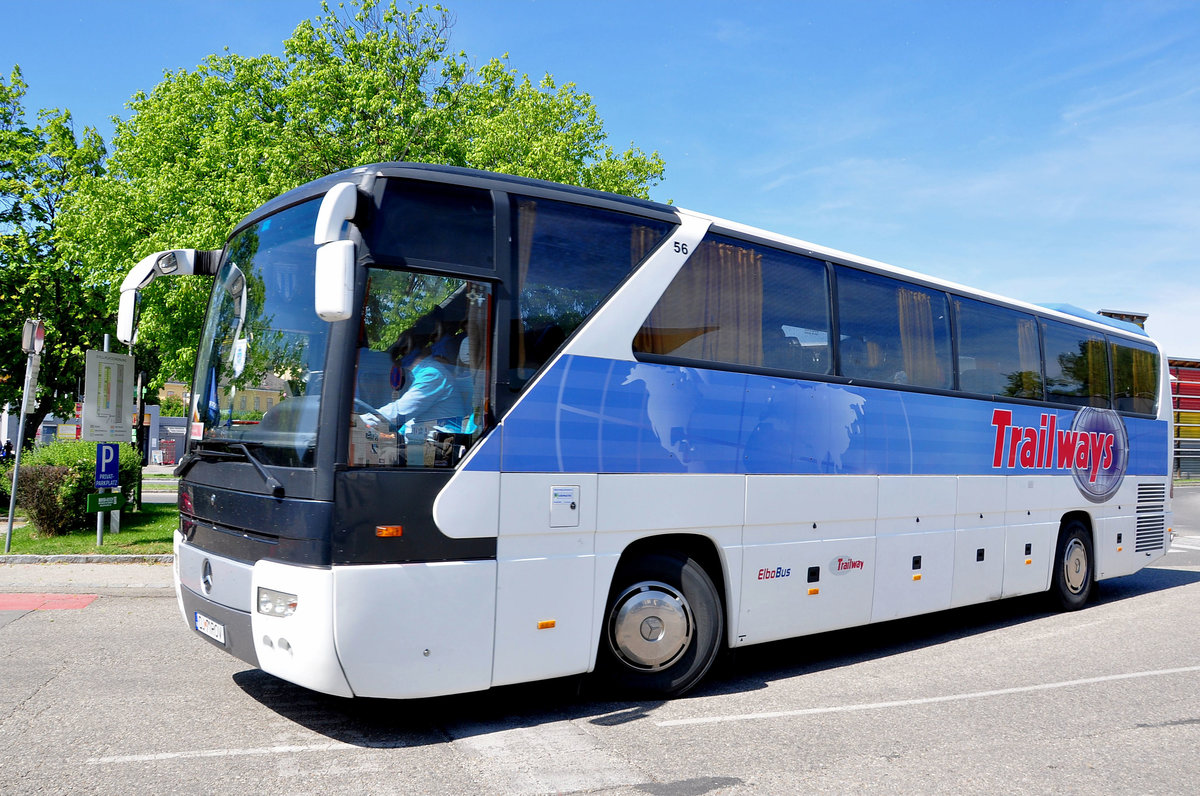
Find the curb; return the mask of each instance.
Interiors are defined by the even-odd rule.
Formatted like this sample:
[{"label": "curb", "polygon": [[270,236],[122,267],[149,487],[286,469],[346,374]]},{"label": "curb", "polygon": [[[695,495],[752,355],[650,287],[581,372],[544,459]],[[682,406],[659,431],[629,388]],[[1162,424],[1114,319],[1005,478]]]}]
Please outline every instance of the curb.
[{"label": "curb", "polygon": [[88,555],[33,555],[12,554],[8,555],[0,555],[0,565],[31,564],[172,564],[175,558],[172,554],[152,555],[128,555],[124,554],[104,555],[100,554]]}]

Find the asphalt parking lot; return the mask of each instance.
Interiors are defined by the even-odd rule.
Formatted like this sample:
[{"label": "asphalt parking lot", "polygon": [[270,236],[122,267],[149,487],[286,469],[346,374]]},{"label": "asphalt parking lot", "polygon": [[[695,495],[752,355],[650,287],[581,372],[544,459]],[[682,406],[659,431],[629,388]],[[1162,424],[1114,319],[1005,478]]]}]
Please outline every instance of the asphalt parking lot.
[{"label": "asphalt parking lot", "polygon": [[9,618],[0,628],[0,792],[13,793],[253,790],[262,793],[572,793],[653,794],[862,792],[947,793],[1187,793],[1200,777],[1200,488],[1177,489],[1175,549],[1141,573],[1100,584],[1093,604],[1074,614],[1052,612],[1036,598],[1023,598],[740,650],[691,695],[669,702],[615,701],[574,679],[408,703],[338,699],[312,693],[249,668],[194,636],[179,615],[167,565],[0,565],[0,593],[24,595],[49,594],[96,595],[84,605],[25,607],[0,612]]}]

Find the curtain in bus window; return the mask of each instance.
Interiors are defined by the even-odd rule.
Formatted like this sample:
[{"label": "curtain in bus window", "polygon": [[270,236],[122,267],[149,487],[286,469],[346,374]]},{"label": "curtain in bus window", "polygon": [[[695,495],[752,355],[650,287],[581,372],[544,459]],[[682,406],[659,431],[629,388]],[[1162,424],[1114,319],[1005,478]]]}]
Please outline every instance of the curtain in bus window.
[{"label": "curtain in bus window", "polygon": [[[526,285],[532,252],[533,235],[536,223],[536,202],[518,199],[516,203],[518,285],[522,286]],[[518,310],[514,319],[514,335],[515,367],[519,370],[524,371],[527,365],[525,328],[521,314]]]},{"label": "curtain in bus window", "polygon": [[1110,346],[1114,383],[1114,408],[1119,410],[1149,414],[1154,413],[1157,400],[1157,390],[1158,378],[1156,352],[1124,345],[1115,342]]},{"label": "curtain in bus window", "polygon": [[631,269],[636,267],[662,239],[662,235],[656,229],[643,225],[634,225],[631,230],[630,263]]},{"label": "curtain in bus window", "polygon": [[1041,361],[1036,320],[1032,316],[1018,320],[1018,342],[1020,365],[1019,374],[1009,374],[1011,396],[1040,399],[1044,397],[1041,381]]},{"label": "curtain in bus window", "polygon": [[763,303],[762,257],[753,248],[707,239],[700,244],[668,288],[643,325],[634,342],[634,351],[724,363],[761,366],[763,357],[762,317]]},{"label": "curtain in bus window", "polygon": [[934,323],[930,295],[901,287],[897,293],[897,301],[903,362],[909,383],[930,386],[945,386],[944,374],[940,374],[934,344]]},{"label": "curtain in bus window", "polygon": [[487,365],[490,361],[491,349],[491,292],[488,286],[482,283],[469,283],[467,292],[468,310],[465,326],[466,336],[461,344],[458,356],[458,367],[465,370],[466,380],[470,386],[470,400],[468,404],[469,418],[464,424],[463,433],[475,434],[485,427],[490,408],[488,386],[489,374]]},{"label": "curtain in bus window", "polygon": [[1156,411],[1159,382],[1158,365],[1159,361],[1157,352],[1134,348],[1133,353],[1132,373],[1133,391],[1133,398],[1132,411],[1151,414]]},{"label": "curtain in bus window", "polygon": [[1086,344],[1088,364],[1089,403],[1092,406],[1109,408],[1109,379],[1106,347],[1103,339],[1089,339]]}]

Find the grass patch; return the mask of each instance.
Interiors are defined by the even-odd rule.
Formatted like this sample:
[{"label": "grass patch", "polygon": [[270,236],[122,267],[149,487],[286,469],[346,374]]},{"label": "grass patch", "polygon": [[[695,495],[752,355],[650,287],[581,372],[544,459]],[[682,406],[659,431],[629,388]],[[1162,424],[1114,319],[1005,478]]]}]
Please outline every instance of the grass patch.
[{"label": "grass patch", "polygon": [[[154,555],[173,553],[173,535],[178,526],[178,508],[172,504],[152,504],[144,503],[140,511],[125,510],[121,511],[121,532],[113,535],[107,522],[102,546],[97,547],[94,519],[89,529],[81,529],[63,536],[39,537],[29,525],[14,529],[10,553],[26,555],[76,555],[119,554]],[[7,524],[2,527],[7,533]]]}]

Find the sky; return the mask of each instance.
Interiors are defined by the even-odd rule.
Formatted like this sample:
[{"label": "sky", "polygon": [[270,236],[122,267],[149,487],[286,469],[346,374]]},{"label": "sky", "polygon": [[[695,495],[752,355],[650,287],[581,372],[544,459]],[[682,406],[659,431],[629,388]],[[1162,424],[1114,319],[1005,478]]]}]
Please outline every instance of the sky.
[{"label": "sky", "polygon": [[[443,0],[456,19],[451,42],[478,65],[507,52],[512,68],[537,78],[547,73],[592,95],[614,149],[635,145],[665,158],[665,178],[650,191],[653,198],[1023,300],[1148,313],[1147,329],[1172,356],[1200,359],[1200,2],[1080,0],[816,1],[794,0]],[[1,0],[0,68],[6,77],[18,63],[30,88],[25,109],[69,108],[79,127],[94,125],[107,142],[134,92],[151,90],[166,70],[193,69],[209,53],[277,54],[297,24],[320,13],[320,0],[211,0],[139,2]]]}]

